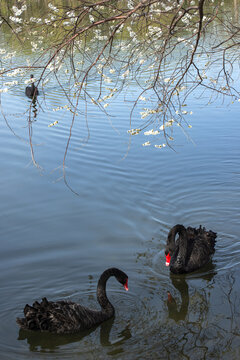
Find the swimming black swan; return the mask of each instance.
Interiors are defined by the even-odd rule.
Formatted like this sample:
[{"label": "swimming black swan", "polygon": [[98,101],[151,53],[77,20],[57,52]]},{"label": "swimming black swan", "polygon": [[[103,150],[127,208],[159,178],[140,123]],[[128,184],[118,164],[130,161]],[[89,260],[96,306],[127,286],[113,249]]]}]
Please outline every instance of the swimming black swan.
[{"label": "swimming black swan", "polygon": [[[186,273],[194,271],[200,268],[209,262],[213,253],[214,253],[215,239],[217,235],[214,231],[206,231],[206,229],[201,227],[201,226],[197,229],[190,227],[186,228],[182,225],[175,225],[169,232],[165,251],[166,261],[166,266],[170,266],[170,271],[175,274]],[[175,238],[177,233],[179,234],[179,238],[175,241]]]},{"label": "swimming black swan", "polygon": [[[37,95],[39,95],[39,90],[38,92],[37,86],[36,88],[33,81],[31,84],[32,85],[27,86],[25,90],[26,97],[27,95],[30,98],[36,98]],[[30,75],[30,77],[32,80],[34,76],[32,75]]]},{"label": "swimming black swan", "polygon": [[97,299],[101,307],[101,310],[93,310],[76,303],[68,301],[57,301],[55,302],[49,301],[45,298],[42,299],[41,304],[35,301],[32,306],[26,305],[24,311],[25,318],[17,318],[17,322],[23,330],[47,331],[61,334],[74,333],[83,330],[89,329],[114,316],[115,311],[113,306],[108,299],[106,295],[106,283],[110,276],[114,276],[123,285],[126,290],[128,290],[128,278],[126,274],[117,268],[110,268],[103,272],[99,279],[97,289]]}]

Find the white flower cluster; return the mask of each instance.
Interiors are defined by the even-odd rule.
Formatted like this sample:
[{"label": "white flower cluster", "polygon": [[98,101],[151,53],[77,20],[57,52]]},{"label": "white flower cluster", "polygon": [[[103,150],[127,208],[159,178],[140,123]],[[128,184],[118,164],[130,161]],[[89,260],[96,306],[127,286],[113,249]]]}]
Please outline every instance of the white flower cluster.
[{"label": "white flower cluster", "polygon": [[65,14],[70,18],[75,17],[75,14],[73,10],[71,11],[69,11]]},{"label": "white flower cluster", "polygon": [[29,21],[31,22],[38,23],[36,24],[42,23],[42,19],[40,18],[30,17]]},{"label": "white flower cluster", "polygon": [[11,82],[6,82],[5,81],[4,86],[9,86],[18,85],[18,81],[13,81]]},{"label": "white flower cluster", "polygon": [[8,90],[8,88],[2,88],[1,90],[0,88],[0,93],[6,93]]},{"label": "white flower cluster", "polygon": [[122,75],[123,80],[125,78],[129,75],[130,71],[128,68]]},{"label": "white flower cluster", "polygon": [[144,108],[145,111],[141,112],[140,111],[141,119],[143,119],[152,114],[154,114],[160,111],[158,108],[157,110]]},{"label": "white flower cluster", "polygon": [[33,52],[35,52],[38,48],[38,44],[31,41],[32,51]]},{"label": "white flower cluster", "polygon": [[131,135],[138,135],[141,130],[142,129],[131,129],[126,132],[129,133]]},{"label": "white flower cluster", "polygon": [[136,34],[132,29],[131,27],[127,27],[127,29],[131,38],[132,38],[132,41],[136,42],[137,40]]},{"label": "white flower cluster", "polygon": [[190,14],[186,13],[182,19],[182,20],[187,26],[189,24],[191,19],[192,19],[192,16]]},{"label": "white flower cluster", "polygon": [[26,80],[25,79],[24,83],[27,84],[35,82],[37,80],[35,78],[31,78]]},{"label": "white flower cluster", "polygon": [[51,10],[57,13],[58,11],[59,13],[59,9],[56,7],[51,3],[49,3],[48,6]]},{"label": "white flower cluster", "polygon": [[12,6],[12,9],[15,16],[20,16],[24,10],[25,11],[27,9],[27,5],[23,5],[20,9],[18,7],[14,6]]},{"label": "white flower cluster", "polygon": [[162,148],[166,147],[166,144],[162,143],[164,144],[159,145],[155,145],[155,148]]},{"label": "white flower cluster", "polygon": [[17,17],[11,16],[9,16],[9,18],[12,22],[17,23],[22,23],[22,19]]},{"label": "white flower cluster", "polygon": [[19,68],[16,69],[11,72],[7,73],[7,76],[10,77],[14,77],[19,75],[23,75],[25,72],[23,69]]},{"label": "white flower cluster", "polygon": [[171,120],[170,120],[166,122],[162,125],[161,125],[159,129],[162,130],[163,130],[167,127],[171,127],[173,125],[174,121],[172,118]]},{"label": "white flower cluster", "polygon": [[144,132],[144,135],[156,135],[160,133],[158,130],[155,130],[155,132],[152,128],[151,130]]},{"label": "white flower cluster", "polygon": [[91,23],[94,23],[94,17],[91,15],[89,15],[89,19]]},{"label": "white flower cluster", "polygon": [[128,0],[127,3],[128,9],[132,10],[133,8],[134,10],[134,1],[132,0]]},{"label": "white flower cluster", "polygon": [[54,62],[49,63],[47,67],[47,69],[49,69],[51,71],[59,71],[61,69],[62,65],[63,65],[62,60],[61,58],[57,56],[54,60]]},{"label": "white flower cluster", "polygon": [[162,34],[162,29],[161,31],[160,27],[153,26],[149,26],[148,29],[148,34],[151,36],[156,35],[161,36]]},{"label": "white flower cluster", "polygon": [[69,112],[71,109],[69,105],[65,105],[63,106],[58,106],[57,108],[53,108],[53,111],[58,111],[64,109],[68,110]]},{"label": "white flower cluster", "polygon": [[109,83],[113,82],[112,81],[112,79],[104,74],[102,74],[102,76],[104,80],[104,82]]},{"label": "white flower cluster", "polygon": [[2,59],[5,60],[10,59],[16,55],[16,51],[12,52],[7,53],[4,57],[3,55]]}]

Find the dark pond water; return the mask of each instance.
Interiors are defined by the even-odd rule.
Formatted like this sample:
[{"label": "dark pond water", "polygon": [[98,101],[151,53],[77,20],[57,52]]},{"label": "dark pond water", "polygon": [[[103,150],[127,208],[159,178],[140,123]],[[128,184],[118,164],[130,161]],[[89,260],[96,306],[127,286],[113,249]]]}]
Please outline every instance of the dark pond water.
[{"label": "dark pond water", "polygon": [[[84,119],[75,122],[66,162],[66,184],[62,177],[62,163],[69,134],[71,113],[62,111],[53,112],[51,108],[67,104],[57,84],[46,86],[45,101],[40,93],[39,100],[45,111],[39,111],[30,127],[27,115],[22,114],[28,109],[29,101],[24,94],[24,84],[1,96],[0,131],[0,161],[1,165],[0,190],[0,237],[1,241],[0,270],[1,305],[0,349],[1,359],[202,359],[240,359],[240,243],[239,239],[240,187],[240,133],[239,102],[226,107],[219,102],[206,106],[207,98],[191,100],[192,116],[189,120],[193,127],[188,132],[193,142],[189,141],[179,128],[175,130],[174,151],[168,148],[158,149],[140,145],[147,139],[142,135],[132,137],[129,150],[129,106],[120,95],[111,106],[115,115],[111,120],[93,106],[89,110],[88,122],[90,133],[89,141],[83,141],[88,134]],[[95,292],[98,278],[104,269],[112,266],[119,267],[129,275],[129,292],[127,293],[113,279],[108,282],[108,295],[116,309],[116,317],[90,332],[77,335],[61,336],[20,332],[14,319],[21,315],[24,305],[45,296],[51,300],[68,299],[97,308]],[[215,256],[212,263],[200,271],[187,276],[171,276],[164,263],[164,247],[168,231],[176,223],[194,226],[201,224],[218,233]],[[33,165],[28,131],[32,131],[34,156],[39,168]],[[176,299],[176,306],[171,308],[167,306],[167,291]],[[52,127],[47,126],[57,120],[58,124]]]}]

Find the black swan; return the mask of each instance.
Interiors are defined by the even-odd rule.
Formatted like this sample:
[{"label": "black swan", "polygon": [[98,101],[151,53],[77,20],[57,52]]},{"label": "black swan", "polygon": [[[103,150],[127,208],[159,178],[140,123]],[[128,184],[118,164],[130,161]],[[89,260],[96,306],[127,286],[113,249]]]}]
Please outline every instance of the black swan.
[{"label": "black swan", "polygon": [[[36,98],[37,95],[39,95],[39,90],[38,92],[37,86],[36,88],[33,81],[31,84],[32,85],[27,86],[25,90],[26,97],[27,95],[30,98]],[[30,79],[33,79],[34,76],[32,75],[30,75]]]},{"label": "black swan", "polygon": [[97,299],[101,307],[101,310],[93,310],[70,301],[57,301],[55,302],[49,301],[45,298],[42,299],[41,303],[35,301],[32,306],[26,305],[24,311],[25,318],[17,318],[17,322],[23,330],[47,331],[61,334],[74,333],[91,328],[114,316],[115,311],[113,306],[108,299],[106,293],[106,283],[110,276],[114,276],[123,285],[126,290],[128,290],[128,276],[120,270],[116,268],[110,268],[103,272],[99,279],[97,289]]},{"label": "black swan", "polygon": [[[217,235],[214,231],[206,231],[206,229],[200,225],[201,226],[197,229],[190,227],[186,228],[182,225],[177,224],[169,232],[166,246],[165,250],[166,262],[166,266],[170,266],[170,271],[175,274],[186,273],[194,271],[200,268],[209,262],[213,253],[214,253],[215,239]],[[179,234],[179,238],[175,241],[175,238],[177,233]]]}]

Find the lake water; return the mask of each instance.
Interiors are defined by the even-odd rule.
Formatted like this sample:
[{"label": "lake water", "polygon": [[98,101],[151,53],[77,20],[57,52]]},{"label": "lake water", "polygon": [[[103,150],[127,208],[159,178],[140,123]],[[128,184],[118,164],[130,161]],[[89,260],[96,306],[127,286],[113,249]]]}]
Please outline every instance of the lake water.
[{"label": "lake water", "polygon": [[[110,106],[114,117],[110,118],[93,106],[89,108],[88,121],[90,136],[85,142],[88,132],[84,118],[76,118],[66,160],[66,182],[62,176],[62,163],[67,143],[72,116],[71,112],[51,111],[53,107],[67,105],[61,90],[56,83],[45,87],[45,99],[40,91],[37,115],[29,125],[27,112],[29,104],[22,85],[7,93],[1,94],[0,141],[1,184],[0,189],[0,237],[1,241],[0,268],[1,308],[0,349],[1,359],[224,359],[240,359],[240,222],[240,141],[239,102],[227,106],[219,101],[207,106],[207,95],[201,99],[192,98],[188,108],[194,112],[188,119],[192,126],[188,133],[193,141],[185,137],[180,128],[175,129],[174,151],[169,148],[142,147],[142,143],[148,140],[142,135],[128,137],[130,104],[125,102],[123,93]],[[121,269],[129,275],[129,290],[128,294],[113,278],[107,284],[108,295],[116,310],[115,318],[87,333],[63,336],[40,334],[20,331],[15,321],[21,315],[25,305],[46,296],[50,300],[72,300],[97,309],[96,288],[98,279],[103,270],[113,266]],[[165,267],[164,247],[169,229],[177,223],[195,227],[201,224],[217,233],[216,251],[211,264],[197,272],[186,276],[170,276],[169,269]],[[168,290],[178,305],[172,308],[167,307]],[[29,135],[31,131],[34,158],[39,167],[33,165]],[[47,127],[57,119],[58,125]],[[138,119],[133,121],[137,128]]]}]

